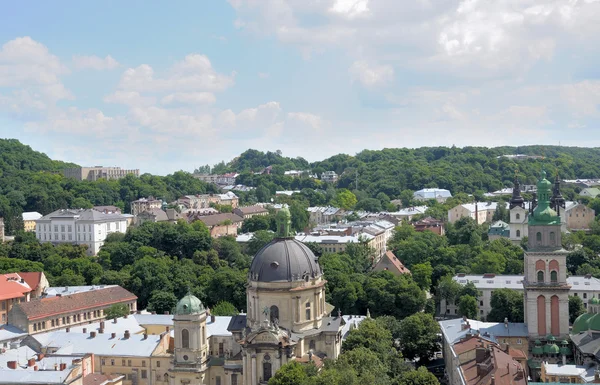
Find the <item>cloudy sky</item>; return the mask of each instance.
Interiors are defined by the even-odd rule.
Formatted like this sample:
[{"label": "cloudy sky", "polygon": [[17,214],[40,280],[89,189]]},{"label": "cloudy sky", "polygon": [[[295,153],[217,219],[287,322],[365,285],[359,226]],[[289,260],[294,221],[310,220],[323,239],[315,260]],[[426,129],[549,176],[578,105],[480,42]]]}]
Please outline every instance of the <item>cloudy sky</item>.
[{"label": "cloudy sky", "polygon": [[86,165],[115,165],[160,174],[230,159],[246,149],[282,150],[285,155],[317,160],[340,152],[353,154],[365,148],[524,144],[551,144],[600,146],[599,114],[600,94],[600,0],[211,0],[178,2],[144,1],[61,2],[62,9],[52,2],[13,1],[4,3],[0,21],[0,136],[16,138],[53,157]]}]

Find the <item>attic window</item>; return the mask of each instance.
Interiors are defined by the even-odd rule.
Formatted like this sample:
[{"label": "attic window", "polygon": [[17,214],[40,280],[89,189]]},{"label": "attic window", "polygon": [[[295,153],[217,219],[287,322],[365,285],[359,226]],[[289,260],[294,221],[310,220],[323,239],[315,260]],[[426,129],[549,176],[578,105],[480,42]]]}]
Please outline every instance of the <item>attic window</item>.
[{"label": "attic window", "polygon": [[188,306],[187,304],[184,304],[183,307],[184,310],[187,310]]},{"label": "attic window", "polygon": [[276,269],[278,268],[279,264],[278,262],[274,261],[270,264],[271,268]]}]

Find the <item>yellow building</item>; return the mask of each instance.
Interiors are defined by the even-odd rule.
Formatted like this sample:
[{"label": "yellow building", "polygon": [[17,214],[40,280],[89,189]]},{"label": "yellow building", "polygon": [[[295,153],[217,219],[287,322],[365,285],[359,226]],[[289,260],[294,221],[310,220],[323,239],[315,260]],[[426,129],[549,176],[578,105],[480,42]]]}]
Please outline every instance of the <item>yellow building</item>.
[{"label": "yellow building", "polygon": [[28,232],[32,232],[35,231],[36,224],[36,220],[42,218],[42,214],[41,214],[37,212],[25,212],[22,214],[22,218],[24,227],[24,231]]}]

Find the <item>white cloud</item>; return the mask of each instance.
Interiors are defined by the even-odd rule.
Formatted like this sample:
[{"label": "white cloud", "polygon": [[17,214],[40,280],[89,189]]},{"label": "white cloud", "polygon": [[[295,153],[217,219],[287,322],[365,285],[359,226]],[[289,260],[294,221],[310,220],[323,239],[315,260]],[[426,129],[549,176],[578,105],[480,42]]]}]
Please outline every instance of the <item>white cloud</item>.
[{"label": "white cloud", "polygon": [[143,96],[138,92],[134,91],[130,91],[116,90],[113,94],[107,95],[103,100],[107,103],[111,103],[122,104],[130,106],[147,106],[152,105],[156,103],[156,98],[152,97]]},{"label": "white cloud", "polygon": [[304,123],[309,126],[316,130],[323,128],[326,122],[319,116],[311,113],[301,112],[291,112],[287,114],[289,119],[297,121]]},{"label": "white cloud", "polygon": [[209,92],[198,92],[182,93],[178,92],[178,93],[169,94],[161,99],[161,104],[166,105],[175,103],[192,104],[211,104],[215,102],[216,98],[214,94]]},{"label": "white cloud", "polygon": [[143,92],[195,91],[222,91],[234,85],[235,72],[228,75],[219,74],[214,70],[210,61],[205,55],[193,54],[189,54],[184,60],[174,64],[164,77],[155,77],[153,68],[149,65],[143,64],[135,68],[130,68],[125,71],[122,76],[118,87],[125,90]]},{"label": "white cloud", "polygon": [[351,19],[360,16],[365,15],[369,10],[368,5],[370,0],[335,0],[334,4],[331,6],[330,11],[337,14],[342,15]]},{"label": "white cloud", "polygon": [[365,87],[375,87],[389,84],[394,79],[394,69],[389,65],[374,65],[370,64],[365,61],[355,61],[349,69],[349,74],[353,80],[358,81]]},{"label": "white cloud", "polygon": [[80,69],[90,69],[99,71],[106,70],[111,70],[119,67],[119,63],[111,56],[107,55],[104,59],[94,55],[88,56],[75,55],[72,59],[74,64],[75,68]]}]

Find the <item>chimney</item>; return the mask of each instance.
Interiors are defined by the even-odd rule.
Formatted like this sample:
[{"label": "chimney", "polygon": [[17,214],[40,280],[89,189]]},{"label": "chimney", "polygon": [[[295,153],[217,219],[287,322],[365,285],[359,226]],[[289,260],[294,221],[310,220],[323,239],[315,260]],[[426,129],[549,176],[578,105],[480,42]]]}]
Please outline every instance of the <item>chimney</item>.
[{"label": "chimney", "polygon": [[167,333],[169,333],[170,329],[170,327],[168,326],[165,327]]},{"label": "chimney", "polygon": [[38,361],[41,361],[45,356],[45,354],[43,353],[39,353],[38,356]]},{"label": "chimney", "polygon": [[103,334],[104,333],[104,329],[102,328],[101,327],[98,331],[99,334]]},{"label": "chimney", "polygon": [[15,370],[17,367],[17,361],[8,361],[7,364],[8,368]]},{"label": "chimney", "polygon": [[125,314],[124,317],[124,319],[127,319],[128,318],[128,314]]},{"label": "chimney", "polygon": [[211,315],[210,318],[211,316],[211,323],[214,323],[216,319],[215,315]]},{"label": "chimney", "polygon": [[94,338],[96,337],[96,333],[95,331],[91,331],[90,334],[90,338]]},{"label": "chimney", "polygon": [[495,377],[492,373],[490,381],[490,385],[495,385]]},{"label": "chimney", "polygon": [[30,367],[34,366],[36,361],[35,358],[30,358],[28,361],[28,367]]},{"label": "chimney", "polygon": [[36,366],[38,365],[34,366],[34,371],[38,371],[38,366]]},{"label": "chimney", "polygon": [[64,371],[66,369],[67,365],[66,363],[60,363],[60,371]]},{"label": "chimney", "polygon": [[114,322],[116,325],[117,321],[117,317],[116,316],[113,320],[113,324]]},{"label": "chimney", "polygon": [[105,327],[105,323],[104,321],[100,321],[100,324],[99,322],[100,329],[104,329]]},{"label": "chimney", "polygon": [[124,337],[124,339],[128,339],[130,338],[130,334],[129,330],[125,330]]},{"label": "chimney", "polygon": [[112,339],[116,338],[116,333],[112,332],[114,333],[111,333],[111,339]]},{"label": "chimney", "polygon": [[65,331],[68,333],[69,331],[70,333],[70,327],[67,327]]},{"label": "chimney", "polygon": [[82,330],[85,335],[87,332],[87,328],[83,328]]},{"label": "chimney", "polygon": [[58,371],[58,365],[56,362],[54,365],[54,370],[57,371]]},{"label": "chimney", "polygon": [[145,341],[148,337],[148,334],[146,333],[147,332],[143,333],[143,338]]},{"label": "chimney", "polygon": [[487,355],[487,351],[484,346],[476,348],[476,363],[482,363],[485,359]]}]

